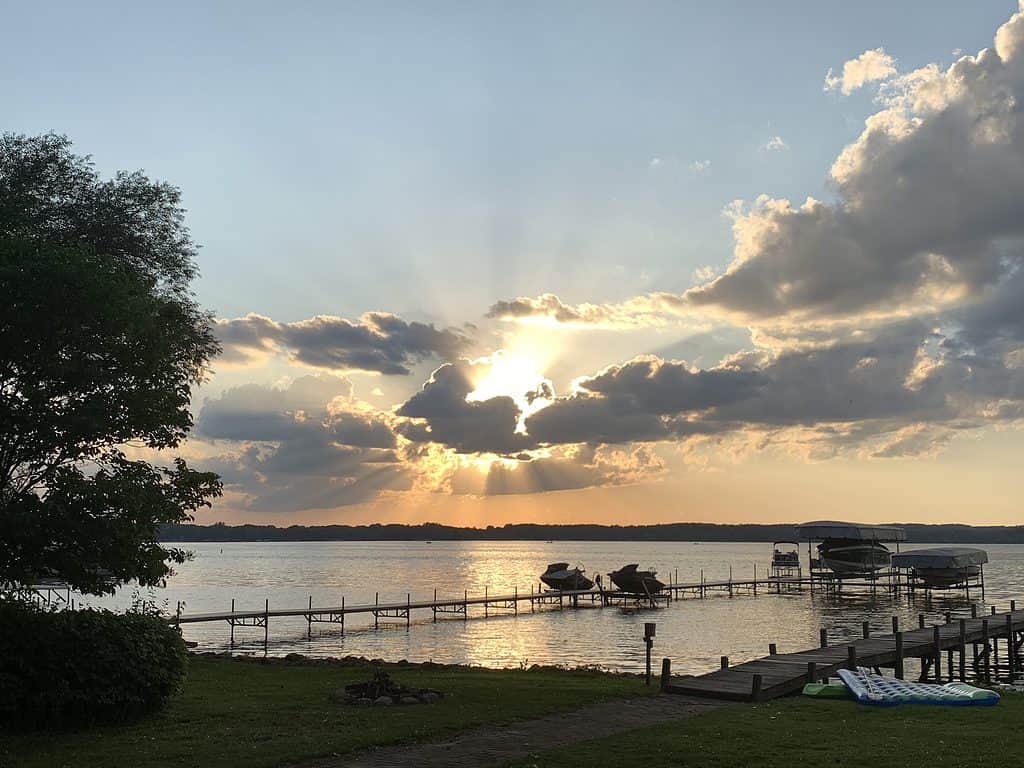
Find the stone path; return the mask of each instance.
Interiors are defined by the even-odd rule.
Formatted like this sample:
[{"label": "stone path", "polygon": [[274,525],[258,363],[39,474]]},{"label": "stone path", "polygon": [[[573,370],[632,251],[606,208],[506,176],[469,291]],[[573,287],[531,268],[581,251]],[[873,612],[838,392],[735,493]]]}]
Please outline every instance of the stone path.
[{"label": "stone path", "polygon": [[679,695],[662,695],[609,701],[574,711],[467,731],[448,741],[376,749],[351,756],[314,763],[315,768],[402,768],[409,765],[418,768],[478,768],[501,763],[555,747],[624,732],[648,725],[686,718],[726,704],[722,702]]}]

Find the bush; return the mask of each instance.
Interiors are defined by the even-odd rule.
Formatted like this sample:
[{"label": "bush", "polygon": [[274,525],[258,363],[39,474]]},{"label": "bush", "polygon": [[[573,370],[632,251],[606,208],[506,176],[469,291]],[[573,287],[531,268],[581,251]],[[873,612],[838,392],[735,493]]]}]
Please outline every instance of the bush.
[{"label": "bush", "polygon": [[47,611],[13,600],[0,600],[0,721],[44,726],[120,720],[160,708],[180,687],[187,660],[185,645],[177,630],[151,608],[120,614],[95,609]]}]

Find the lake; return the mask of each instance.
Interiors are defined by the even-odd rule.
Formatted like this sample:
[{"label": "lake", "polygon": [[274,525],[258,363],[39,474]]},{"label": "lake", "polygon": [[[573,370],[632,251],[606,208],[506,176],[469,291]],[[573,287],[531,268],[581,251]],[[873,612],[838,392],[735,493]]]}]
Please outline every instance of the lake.
[{"label": "lake", "polygon": [[[470,607],[470,620],[448,617],[433,624],[430,611],[414,612],[410,630],[403,622],[374,630],[371,616],[348,616],[344,635],[335,624],[314,624],[310,641],[305,619],[270,619],[270,653],[365,657],[509,667],[532,664],[596,665],[620,671],[641,671],[644,665],[643,622],[657,622],[654,658],[671,657],[674,673],[702,673],[718,667],[720,654],[738,662],[766,654],[769,641],[777,643],[781,653],[816,646],[820,627],[828,627],[833,643],[861,635],[861,621],[869,621],[876,632],[891,632],[891,615],[899,615],[902,626],[916,626],[918,612],[938,621],[943,612],[969,606],[962,592],[936,593],[929,604],[922,596],[856,593],[833,597],[803,592],[733,596],[712,592],[707,599],[678,600],[659,610],[627,613],[615,607],[524,613],[483,618],[483,607]],[[267,599],[271,608],[302,608],[312,596],[314,606],[372,603],[378,591],[381,602],[428,599],[437,591],[439,597],[492,593],[528,592],[549,562],[566,561],[584,566],[591,577],[633,562],[656,568],[661,578],[690,582],[719,579],[752,577],[755,566],[763,577],[771,556],[771,543],[623,542],[346,542],[188,543],[195,559],[179,567],[166,588],[153,590],[153,596],[172,613],[181,599],[184,614],[229,610],[233,598],[237,610],[262,610]],[[991,562],[985,568],[987,603],[1006,604],[1009,599],[1024,598],[1024,545],[984,545]],[[199,643],[198,650],[226,650],[230,632],[226,622],[182,625],[185,638]],[[235,627],[236,652],[263,652],[263,628]],[[122,609],[130,603],[132,589],[125,588],[112,598],[82,598],[88,604]],[[806,569],[806,547],[801,555]]]}]

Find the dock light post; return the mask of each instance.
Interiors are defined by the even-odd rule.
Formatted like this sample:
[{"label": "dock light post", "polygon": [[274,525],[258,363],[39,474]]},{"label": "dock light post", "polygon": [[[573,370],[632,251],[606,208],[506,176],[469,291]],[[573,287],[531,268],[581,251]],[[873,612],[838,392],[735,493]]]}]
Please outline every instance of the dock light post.
[{"label": "dock light post", "polygon": [[651,660],[653,643],[656,632],[656,622],[645,622],[644,627],[644,639],[646,647],[646,668],[645,683],[648,687],[651,683]]}]

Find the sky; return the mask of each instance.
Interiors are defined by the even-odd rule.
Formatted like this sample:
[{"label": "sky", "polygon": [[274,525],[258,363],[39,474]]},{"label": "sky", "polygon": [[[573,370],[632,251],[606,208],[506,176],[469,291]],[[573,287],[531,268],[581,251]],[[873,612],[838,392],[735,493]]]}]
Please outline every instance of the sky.
[{"label": "sky", "polygon": [[436,521],[470,526],[514,522],[784,522],[823,518],[910,522],[1020,523],[1018,455],[1024,446],[1024,250],[1024,22],[1013,0],[968,3],[344,3],[8,4],[0,60],[0,129],[24,133],[66,133],[103,175],[134,168],[181,187],[193,238],[201,246],[196,297],[215,314],[224,353],[194,397],[195,435],[180,451],[195,465],[222,473],[226,494],[198,520],[292,524]]}]

